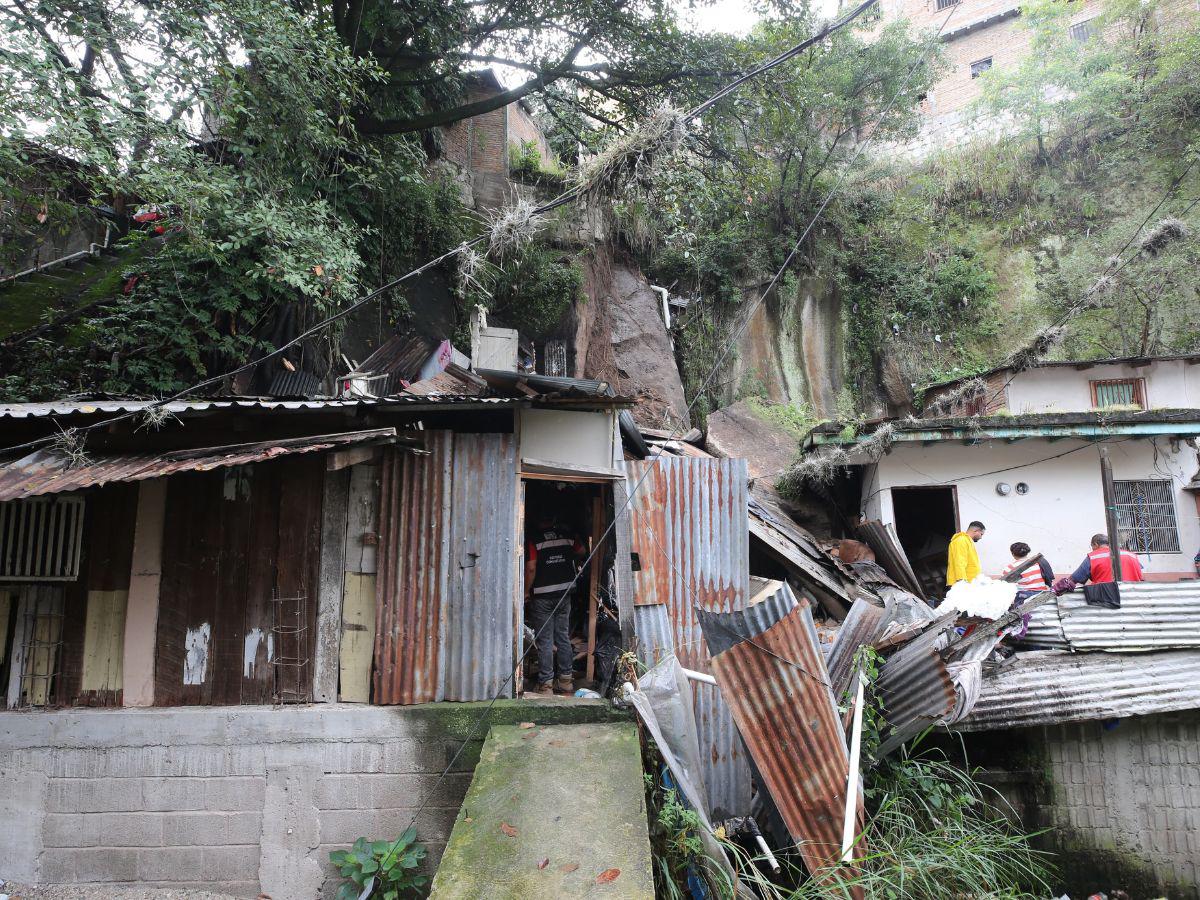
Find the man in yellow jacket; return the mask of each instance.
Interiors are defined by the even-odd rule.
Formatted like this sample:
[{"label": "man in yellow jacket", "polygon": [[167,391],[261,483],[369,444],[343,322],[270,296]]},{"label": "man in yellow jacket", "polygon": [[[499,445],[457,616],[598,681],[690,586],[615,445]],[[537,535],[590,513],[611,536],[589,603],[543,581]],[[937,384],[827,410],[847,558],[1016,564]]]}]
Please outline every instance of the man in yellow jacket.
[{"label": "man in yellow jacket", "polygon": [[980,521],[972,521],[965,532],[958,532],[951,538],[948,548],[948,560],[946,582],[948,587],[961,580],[973,580],[981,571],[980,560],[974,544],[982,538],[985,532],[985,526]]}]

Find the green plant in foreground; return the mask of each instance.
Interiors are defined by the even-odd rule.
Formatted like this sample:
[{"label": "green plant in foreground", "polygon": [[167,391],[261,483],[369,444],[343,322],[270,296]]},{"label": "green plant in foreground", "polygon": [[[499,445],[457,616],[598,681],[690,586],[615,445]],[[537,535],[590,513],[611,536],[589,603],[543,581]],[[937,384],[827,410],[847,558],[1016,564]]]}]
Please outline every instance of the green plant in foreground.
[{"label": "green plant in foreground", "polygon": [[428,885],[429,877],[416,871],[426,855],[426,849],[415,841],[416,829],[411,827],[394,841],[368,841],[364,836],[357,839],[351,849],[332,851],[329,858],[347,881],[340,886],[336,896],[337,900],[365,900],[370,897],[385,900],[397,900],[414,895]]}]

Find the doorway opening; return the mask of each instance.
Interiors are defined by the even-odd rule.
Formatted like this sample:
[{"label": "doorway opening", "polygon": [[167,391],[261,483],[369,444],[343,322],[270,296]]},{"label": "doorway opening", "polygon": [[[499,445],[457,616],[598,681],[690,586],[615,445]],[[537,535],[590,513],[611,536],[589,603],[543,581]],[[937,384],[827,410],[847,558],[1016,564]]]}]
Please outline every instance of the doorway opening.
[{"label": "doorway opening", "polygon": [[944,596],[948,542],[958,530],[958,508],[956,488],[952,486],[895,487],[891,489],[894,521],[898,538],[922,586],[929,597]]},{"label": "doorway opening", "polygon": [[[577,480],[555,480],[528,477],[523,480],[524,493],[522,530],[524,537],[520,582],[523,627],[519,639],[524,691],[529,694],[546,693],[546,683],[560,697],[584,689],[606,696],[611,688],[620,646],[620,625],[615,601],[612,534],[591,556],[591,563],[584,564],[592,550],[603,538],[612,518],[612,490],[608,482]],[[564,616],[570,644],[568,673],[562,671],[567,664],[567,653],[556,646],[555,631],[561,634]],[[553,610],[558,621],[546,622]],[[542,658],[553,645],[554,653]]]}]

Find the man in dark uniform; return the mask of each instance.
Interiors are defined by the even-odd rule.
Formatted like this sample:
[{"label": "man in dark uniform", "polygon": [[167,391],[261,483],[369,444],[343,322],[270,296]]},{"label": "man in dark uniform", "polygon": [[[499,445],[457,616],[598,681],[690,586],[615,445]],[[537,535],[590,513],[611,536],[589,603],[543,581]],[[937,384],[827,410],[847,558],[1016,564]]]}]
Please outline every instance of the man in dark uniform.
[{"label": "man in dark uniform", "polygon": [[[578,538],[567,529],[557,524],[552,514],[542,514],[527,542],[525,581],[530,623],[537,634],[537,646],[539,667],[537,692],[543,694],[557,692],[569,694],[574,692],[573,677],[574,652],[570,639],[570,620],[577,560],[586,552]],[[555,679],[555,661],[559,678]]]}]

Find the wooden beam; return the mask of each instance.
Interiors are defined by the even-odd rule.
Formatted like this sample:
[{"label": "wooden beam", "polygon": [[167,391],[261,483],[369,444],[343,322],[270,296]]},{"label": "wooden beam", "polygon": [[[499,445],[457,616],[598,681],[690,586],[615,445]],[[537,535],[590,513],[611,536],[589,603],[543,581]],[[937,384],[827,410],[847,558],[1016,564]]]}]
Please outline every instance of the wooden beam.
[{"label": "wooden beam", "polygon": [[1102,447],[1099,452],[1100,458],[1103,496],[1113,578],[1114,582],[1120,582],[1122,578],[1121,559],[1119,541],[1119,530],[1115,505],[1115,488],[1113,482],[1111,463],[1108,453],[1108,448]]},{"label": "wooden beam", "polygon": [[526,378],[520,378],[516,383],[517,390],[529,397],[536,397],[540,396],[538,391],[529,386]]},{"label": "wooden beam", "polygon": [[354,447],[329,453],[326,459],[326,471],[333,473],[360,463],[377,461],[382,453],[379,445],[355,446]]},{"label": "wooden beam", "polygon": [[[351,473],[342,466],[335,468],[329,465],[324,480],[321,518],[316,631],[313,673],[313,701],[318,702],[337,702],[340,668],[340,648],[345,580],[345,559],[349,488]],[[340,451],[347,454],[356,450],[378,451],[377,446]]]},{"label": "wooden beam", "polygon": [[592,505],[592,533],[591,542],[592,554],[589,577],[589,602],[586,669],[586,677],[589,682],[594,680],[594,666],[598,611],[600,570],[604,555],[599,545],[604,536],[604,526],[603,503],[601,497],[594,497]]}]

